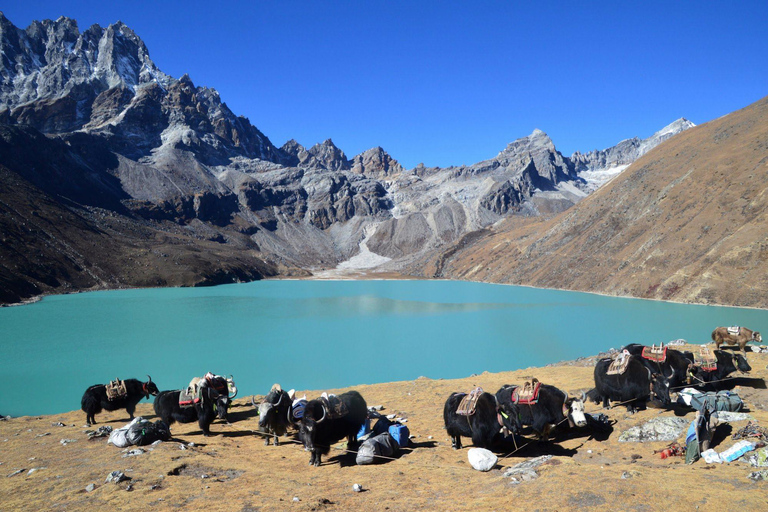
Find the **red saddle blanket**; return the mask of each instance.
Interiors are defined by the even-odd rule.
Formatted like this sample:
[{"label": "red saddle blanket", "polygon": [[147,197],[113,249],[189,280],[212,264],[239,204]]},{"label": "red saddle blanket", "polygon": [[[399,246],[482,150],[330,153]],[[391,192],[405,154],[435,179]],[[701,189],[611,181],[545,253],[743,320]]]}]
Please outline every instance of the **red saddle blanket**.
[{"label": "red saddle blanket", "polygon": [[470,416],[474,414],[476,409],[477,402],[479,398],[484,392],[481,387],[477,387],[468,394],[465,394],[460,403],[456,411],[456,414],[466,416]]},{"label": "red saddle blanket", "polygon": [[648,360],[656,362],[664,362],[666,359],[667,351],[667,347],[663,347],[661,346],[657,347],[655,346],[651,347],[645,346],[642,351],[642,357]]},{"label": "red saddle blanket", "polygon": [[535,404],[538,402],[541,383],[537,379],[533,378],[530,382],[526,382],[523,386],[516,387],[512,392],[511,399],[513,403],[520,404]]}]

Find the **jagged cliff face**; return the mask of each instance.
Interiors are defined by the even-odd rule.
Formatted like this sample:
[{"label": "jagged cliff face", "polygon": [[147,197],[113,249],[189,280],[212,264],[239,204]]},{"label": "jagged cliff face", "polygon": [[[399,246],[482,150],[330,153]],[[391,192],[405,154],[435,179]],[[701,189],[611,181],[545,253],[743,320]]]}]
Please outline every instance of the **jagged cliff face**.
[{"label": "jagged cliff face", "polygon": [[[606,151],[563,157],[546,134],[539,130],[510,144],[494,158],[470,166],[405,169],[379,146],[350,158],[329,139],[307,149],[293,139],[278,148],[246,118],[234,115],[213,88],[196,86],[190,77],[170,78],[154,64],[144,43],[131,29],[119,22],[105,28],[95,25],[81,33],[73,19],[36,21],[25,30],[17,28],[0,13],[0,48],[4,54],[0,68],[0,123],[7,127],[2,136],[11,150],[0,153],[0,163],[54,202],[112,211],[128,226],[137,225],[218,243],[235,254],[247,251],[283,273],[298,268],[333,267],[359,253],[372,255],[358,260],[398,269],[462,237],[511,216],[533,216],[559,212],[582,200],[594,186],[588,174],[631,161],[669,134],[687,128],[683,123],[644,141],[632,139]],[[99,225],[99,215],[89,220]]]}]

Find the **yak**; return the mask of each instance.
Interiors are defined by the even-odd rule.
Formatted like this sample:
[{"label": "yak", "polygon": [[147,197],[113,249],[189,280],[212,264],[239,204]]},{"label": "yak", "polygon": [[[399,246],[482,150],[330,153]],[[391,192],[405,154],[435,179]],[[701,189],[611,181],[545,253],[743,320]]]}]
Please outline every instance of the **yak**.
[{"label": "yak", "polygon": [[148,382],[142,382],[136,379],[127,379],[123,381],[127,392],[125,397],[112,400],[107,399],[106,385],[100,384],[90,386],[84,393],[81,399],[81,409],[86,413],[87,417],[86,422],[90,425],[96,424],[95,415],[99,413],[103,410],[110,411],[114,411],[125,408],[131,419],[133,419],[136,406],[143,398],[149,398],[150,395],[156,396],[159,392],[158,388],[148,374]]},{"label": "yak", "polygon": [[567,393],[551,385],[541,384],[539,389],[538,400],[535,404],[517,404],[512,401],[512,392],[518,386],[505,385],[496,392],[496,400],[500,408],[508,417],[515,418],[519,427],[531,426],[537,437],[544,442],[548,439],[550,431],[567,420],[570,427],[576,426],[583,427],[587,425],[587,420],[584,411],[584,398],[569,397]]},{"label": "yak", "polygon": [[368,411],[366,402],[359,392],[352,390],[337,396],[332,395],[310,400],[305,406],[302,417],[299,422],[300,426],[299,434],[306,450],[311,452],[310,465],[319,466],[321,462],[321,456],[328,453],[332,444],[347,436],[347,449],[354,449],[356,445],[356,436],[368,416]]},{"label": "yak", "polygon": [[738,345],[741,352],[745,353],[746,344],[751,341],[761,343],[762,339],[761,334],[757,331],[753,331],[744,327],[738,327],[738,334],[732,334],[727,327],[718,327],[712,332],[711,337],[716,345],[716,349],[720,349],[721,344],[730,345]]},{"label": "yak", "polygon": [[513,433],[518,433],[521,427],[516,416],[508,415],[498,409],[496,398],[491,393],[483,392],[477,400],[474,414],[466,416],[459,415],[457,411],[462,400],[467,393],[452,393],[445,402],[444,409],[444,419],[445,427],[452,441],[452,447],[457,450],[462,448],[461,436],[471,437],[474,447],[489,448],[495,444],[502,428],[506,428]]},{"label": "yak", "polygon": [[[291,417],[291,412],[292,398],[291,393],[284,391],[279,384],[274,384],[270,391],[258,406],[259,416],[259,429],[264,433],[272,436],[274,446],[279,444],[278,436],[284,435],[292,424]],[[270,437],[265,437],[265,445],[268,446],[270,441]],[[251,403],[256,406],[255,401]]]},{"label": "yak", "polygon": [[639,358],[644,365],[653,372],[664,375],[668,379],[670,388],[675,389],[682,389],[683,386],[691,384],[691,377],[689,373],[689,369],[694,360],[694,356],[692,352],[675,350],[668,348],[666,352],[666,360],[662,362],[656,362],[642,357],[643,350],[646,346],[639,344],[629,344],[622,349]]},{"label": "yak", "polygon": [[164,391],[158,395],[154,402],[155,413],[169,426],[174,422],[185,423],[190,423],[196,420],[205,436],[211,436],[210,427],[216,417],[227,421],[227,410],[231,400],[227,391],[226,381],[223,377],[215,376],[212,380],[200,379],[200,401],[192,406],[182,408],[179,403],[181,390]]},{"label": "yak", "polygon": [[664,406],[670,405],[669,382],[662,374],[654,373],[641,362],[641,356],[627,355],[630,359],[623,374],[608,375],[607,371],[612,361],[612,358],[605,358],[598,361],[595,367],[594,374],[595,388],[589,391],[586,396],[596,403],[602,402],[604,408],[608,408],[611,400],[625,405],[629,413],[633,413],[640,408],[644,408],[646,402],[650,399],[658,400]]},{"label": "yak", "polygon": [[721,350],[714,350],[713,352],[717,360],[717,368],[712,371],[707,371],[697,366],[692,368],[693,372],[693,378],[692,387],[705,391],[717,391],[724,387],[721,381],[725,380],[731,374],[737,370],[744,373],[749,373],[752,369],[747,360],[741,353],[733,353]]}]

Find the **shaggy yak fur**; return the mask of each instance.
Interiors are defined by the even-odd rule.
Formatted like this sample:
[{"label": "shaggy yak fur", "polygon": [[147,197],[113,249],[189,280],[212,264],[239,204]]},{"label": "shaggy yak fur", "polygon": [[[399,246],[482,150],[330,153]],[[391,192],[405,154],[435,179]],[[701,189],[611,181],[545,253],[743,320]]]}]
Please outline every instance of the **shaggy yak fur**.
[{"label": "shaggy yak fur", "polygon": [[729,333],[727,327],[718,327],[712,332],[711,337],[716,345],[716,349],[720,349],[720,345],[738,345],[741,352],[745,352],[747,342],[754,341],[761,344],[762,338],[758,331],[753,331],[744,327],[740,327],[738,335],[733,335]]},{"label": "shaggy yak fur", "polygon": [[300,436],[306,450],[311,452],[310,465],[319,466],[321,462],[321,456],[328,453],[332,444],[346,437],[348,449],[353,450],[357,447],[356,436],[368,416],[367,404],[358,391],[350,391],[334,397],[342,401],[346,410],[346,414],[340,417],[331,417],[323,401],[319,399],[310,400],[306,405],[300,423]]},{"label": "shaggy yak fur", "polygon": [[114,411],[122,409],[126,409],[131,419],[133,419],[136,406],[143,398],[149,398],[150,394],[156,396],[159,391],[156,385],[151,381],[151,377],[148,376],[148,381],[143,383],[136,379],[128,379],[124,380],[126,388],[127,394],[125,398],[116,399],[111,401],[107,399],[106,385],[102,384],[94,385],[88,388],[84,393],[81,399],[81,409],[86,413],[87,417],[86,422],[91,425],[96,424],[95,415],[99,413],[103,410],[110,411]]},{"label": "shaggy yak fur", "polygon": [[670,405],[669,385],[668,381],[663,375],[654,373],[643,364],[639,356],[631,355],[625,373],[616,375],[608,375],[607,371],[611,363],[612,358],[604,358],[597,362],[594,373],[595,388],[587,392],[587,397],[596,403],[602,402],[604,408],[608,408],[611,401],[620,402],[626,406],[628,412],[633,413],[637,410],[645,407],[646,401],[653,398],[661,402],[664,407]]},{"label": "shaggy yak fur", "polygon": [[[584,401],[575,397],[569,397],[566,393],[552,385],[541,384],[539,391],[539,397],[536,404],[516,404],[512,402],[512,392],[516,386],[505,385],[496,392],[496,400],[501,411],[511,418],[515,418],[517,423],[520,427],[531,426],[539,440],[546,441],[551,430],[558,426],[565,428],[572,424],[581,427],[586,426],[587,422],[584,413]],[[568,416],[563,414],[564,403],[568,411]]]},{"label": "shaggy yak fur", "polygon": [[724,379],[737,370],[744,373],[750,372],[752,369],[743,355],[739,353],[731,353],[730,351],[716,350],[713,352],[717,360],[717,369],[713,371],[706,371],[698,367],[693,368],[694,374],[693,376],[692,387],[705,391],[718,391],[725,387]]},{"label": "shaggy yak fur", "polygon": [[694,356],[692,352],[675,350],[668,348],[666,354],[666,360],[663,362],[655,362],[642,357],[642,352],[645,346],[640,344],[630,344],[622,349],[639,358],[644,365],[653,372],[663,375],[668,379],[670,388],[682,389],[682,386],[691,384],[689,376],[689,367],[694,361]]},{"label": "shaggy yak fur", "polygon": [[182,408],[179,403],[180,390],[161,392],[154,401],[154,409],[156,414],[169,426],[175,422],[184,423],[190,423],[196,420],[205,436],[211,436],[210,427],[217,415],[221,419],[226,420],[226,413],[230,400],[226,393],[219,393],[215,388],[202,383],[201,390],[202,400],[193,406]]},{"label": "shaggy yak fur", "polygon": [[498,412],[496,398],[491,394],[486,392],[481,394],[476,403],[475,414],[468,416],[459,415],[456,412],[466,393],[452,393],[445,402],[444,409],[444,419],[445,427],[452,441],[452,447],[457,450],[462,448],[461,436],[470,437],[474,446],[489,449],[497,442],[501,428],[506,427],[512,432],[517,433],[521,428],[516,416],[509,415],[506,419]]},{"label": "shaggy yak fur", "polygon": [[[261,403],[257,406],[259,411],[259,430],[266,434],[272,435],[273,443],[277,447],[279,443],[278,436],[284,435],[287,431],[291,423],[289,416],[291,411],[292,400],[288,392],[285,391],[276,383]],[[265,445],[269,446],[270,437],[265,437]],[[252,402],[255,407],[255,402]]]}]

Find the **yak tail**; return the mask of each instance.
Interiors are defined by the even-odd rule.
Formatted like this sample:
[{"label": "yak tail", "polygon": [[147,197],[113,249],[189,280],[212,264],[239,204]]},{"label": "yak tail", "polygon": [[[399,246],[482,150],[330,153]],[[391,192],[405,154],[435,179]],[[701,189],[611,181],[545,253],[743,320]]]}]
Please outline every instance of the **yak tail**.
[{"label": "yak tail", "polygon": [[711,339],[714,341],[717,341],[717,336],[716,338],[717,330],[714,330],[711,335]]},{"label": "yak tail", "polygon": [[95,414],[101,412],[101,406],[99,398],[92,393],[86,392],[83,396],[81,400],[81,409],[88,414]]},{"label": "yak tail", "polygon": [[586,398],[597,404],[601,402],[601,398],[598,393],[596,388],[594,388],[586,392]]}]

